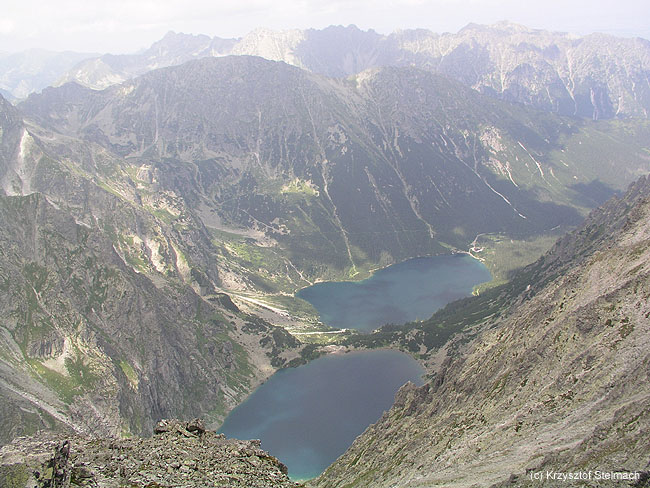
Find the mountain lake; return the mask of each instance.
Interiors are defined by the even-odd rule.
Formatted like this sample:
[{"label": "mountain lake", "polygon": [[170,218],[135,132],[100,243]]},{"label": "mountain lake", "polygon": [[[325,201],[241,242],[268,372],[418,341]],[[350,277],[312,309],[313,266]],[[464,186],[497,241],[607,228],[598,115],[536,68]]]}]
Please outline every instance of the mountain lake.
[{"label": "mountain lake", "polygon": [[466,254],[454,254],[412,259],[378,270],[368,279],[357,282],[322,282],[300,290],[296,296],[310,302],[319,313],[322,322],[332,327],[357,329],[363,332],[369,332],[387,323],[402,324],[410,321],[427,319],[437,310],[452,301],[470,295],[475,285],[491,280],[491,275],[485,266],[479,261]]},{"label": "mountain lake", "polygon": [[[389,409],[400,386],[409,381],[421,386],[423,370],[415,360],[406,354],[390,350],[376,350],[327,355],[297,368],[280,370],[228,415],[220,430],[225,436],[243,439],[262,439],[261,447],[287,465],[291,479],[302,480],[316,477],[351,445],[355,438]],[[473,286],[491,279],[488,270],[478,261],[466,255],[447,255],[428,258],[416,258],[379,270],[368,279],[360,282],[334,282],[320,283],[300,291],[297,295],[311,303],[319,312],[324,323],[336,327],[369,331],[386,323],[398,323],[430,317],[436,310],[451,301],[471,294]]]}]

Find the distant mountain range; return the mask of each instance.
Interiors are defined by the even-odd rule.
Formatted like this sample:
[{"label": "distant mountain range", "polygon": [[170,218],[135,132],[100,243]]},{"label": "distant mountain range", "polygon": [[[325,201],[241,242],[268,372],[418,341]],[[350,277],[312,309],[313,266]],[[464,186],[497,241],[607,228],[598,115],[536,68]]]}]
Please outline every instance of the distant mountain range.
[{"label": "distant mountain range", "polygon": [[85,59],[98,57],[98,53],[55,52],[42,49],[33,49],[17,53],[0,53],[0,94],[7,99],[22,99],[27,97],[30,93],[39,91],[48,86],[55,84],[63,74]]},{"label": "distant mountain range", "polygon": [[[33,58],[33,54],[23,56],[19,59],[5,58],[0,71],[0,87],[21,98],[54,82],[52,66],[58,66],[57,85],[71,80],[92,88],[99,89],[133,78],[153,69],[175,65],[201,57],[232,55],[253,55],[290,64],[331,77],[349,77],[370,68],[393,66],[411,66],[447,75],[480,92],[509,101],[522,103],[557,114],[598,119],[636,117],[647,118],[650,110],[650,42],[640,38],[628,39],[599,34],[582,37],[533,29],[505,22],[487,26],[470,24],[455,34],[437,34],[423,29],[399,31],[386,36],[372,31],[363,31],[353,26],[332,26],[324,29],[277,31],[258,29],[239,39],[223,39],[216,37],[170,33],[143,52],[131,55],[76,56],[89,58],[70,68],[70,54],[50,58],[41,71],[23,67],[25,58]],[[13,80],[22,73],[24,80],[19,84]]]}]

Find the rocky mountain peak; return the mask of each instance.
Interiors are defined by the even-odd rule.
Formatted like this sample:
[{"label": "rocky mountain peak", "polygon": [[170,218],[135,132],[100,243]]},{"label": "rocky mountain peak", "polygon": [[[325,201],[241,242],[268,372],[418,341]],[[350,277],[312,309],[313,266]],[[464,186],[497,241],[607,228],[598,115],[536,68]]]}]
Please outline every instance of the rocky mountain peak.
[{"label": "rocky mountain peak", "polygon": [[647,118],[650,110],[650,100],[644,88],[650,69],[650,42],[639,39],[627,39],[597,34],[583,37],[535,29],[505,21],[490,25],[469,24],[456,33],[437,34],[423,29],[399,31],[386,36],[371,30],[364,31],[354,26],[332,26],[322,29],[276,31],[264,28],[255,29],[241,39],[224,39],[171,32],[142,53],[118,56],[106,55],[82,61],[62,76],[57,83],[75,80],[87,86],[98,89],[122,82],[151,70],[181,64],[190,60],[209,56],[238,55],[253,55],[287,63],[313,72],[335,77],[348,77],[370,68],[386,66],[413,66],[447,75],[476,90],[494,97],[529,105],[539,109],[564,115],[599,119],[640,117]]}]

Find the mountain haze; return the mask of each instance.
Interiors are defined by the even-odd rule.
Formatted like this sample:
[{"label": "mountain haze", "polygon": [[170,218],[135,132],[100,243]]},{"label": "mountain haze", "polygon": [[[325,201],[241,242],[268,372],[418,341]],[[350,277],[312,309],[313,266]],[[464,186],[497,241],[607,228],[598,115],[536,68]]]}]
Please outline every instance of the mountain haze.
[{"label": "mountain haze", "polygon": [[69,81],[76,81],[84,85],[99,89],[122,82],[158,68],[181,64],[190,60],[210,56],[219,56],[229,53],[238,40],[233,39],[210,38],[204,35],[189,35],[170,32],[141,53],[126,55],[116,55],[108,54],[83,61],[57,80],[57,84],[63,84]]},{"label": "mountain haze", "polygon": [[30,93],[39,91],[53,84],[66,72],[83,60],[97,57],[98,53],[81,53],[68,51],[62,52],[55,52],[42,49],[33,49],[17,53],[0,53],[0,92],[5,99],[9,94],[12,98],[19,99],[26,98]]},{"label": "mountain haze", "polygon": [[650,41],[638,38],[628,39],[599,34],[580,37],[568,34],[532,29],[506,22],[489,25],[470,24],[456,33],[439,34],[423,29],[397,31],[389,35],[381,35],[371,30],[363,31],[353,26],[333,26],[323,29],[276,31],[258,28],[240,39],[229,40],[170,33],[143,54],[115,56],[108,55],[83,62],[64,77],[63,81],[75,80],[92,88],[104,88],[155,68],[177,64],[195,58],[226,55],[254,55],[290,64],[331,77],[349,77],[371,68],[394,66],[411,66],[447,75],[478,91],[504,100],[521,103],[562,115],[601,119],[637,117],[648,118],[650,107]]}]

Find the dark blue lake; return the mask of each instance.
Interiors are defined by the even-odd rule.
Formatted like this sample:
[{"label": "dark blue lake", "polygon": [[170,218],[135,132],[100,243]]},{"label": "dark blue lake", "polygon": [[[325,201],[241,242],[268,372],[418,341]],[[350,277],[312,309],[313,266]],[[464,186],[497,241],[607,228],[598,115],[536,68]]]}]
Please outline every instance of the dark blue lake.
[{"label": "dark blue lake", "polygon": [[243,403],[230,413],[220,430],[227,436],[242,439],[262,439],[262,447],[288,466],[290,478],[297,480],[308,479],[317,476],[350,446],[356,437],[364,431],[368,425],[377,421],[385,410],[389,409],[400,386],[410,381],[420,385],[423,371],[419,364],[408,355],[396,351],[379,350],[324,356],[298,368],[281,370],[275,374]]},{"label": "dark blue lake", "polygon": [[412,259],[377,271],[368,279],[357,282],[327,282],[319,283],[299,291],[297,296],[311,303],[319,313],[322,322],[335,328],[351,328],[366,332],[373,330],[387,323],[401,324],[410,321],[429,318],[435,311],[453,300],[470,295],[474,286],[490,280],[491,276],[486,267],[480,262],[465,254],[456,254]]},{"label": "dark blue lake", "polygon": [[[243,439],[261,438],[263,448],[286,464],[293,479],[307,479],[317,476],[350,446],[354,439],[392,405],[395,393],[408,380],[420,385],[422,370],[417,362],[408,355],[396,351],[378,350],[322,357],[304,366],[277,372],[227,417],[221,429],[227,436]],[[466,255],[449,255],[414,259],[377,271],[370,279],[359,282],[331,282],[318,284],[300,291],[298,296],[312,303],[321,315],[321,320],[330,326],[370,331],[386,323],[400,323],[429,317],[439,308],[453,300],[470,295],[474,286],[491,279],[490,273],[480,262]]]}]

